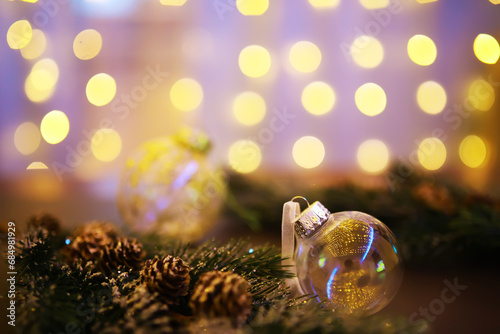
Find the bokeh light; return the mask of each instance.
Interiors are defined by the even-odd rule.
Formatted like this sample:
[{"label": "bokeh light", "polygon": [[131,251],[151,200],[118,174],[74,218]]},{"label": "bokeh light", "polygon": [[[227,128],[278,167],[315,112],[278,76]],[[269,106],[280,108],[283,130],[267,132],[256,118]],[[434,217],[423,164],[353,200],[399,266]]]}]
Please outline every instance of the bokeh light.
[{"label": "bokeh light", "polygon": [[418,34],[414,36],[409,39],[407,47],[408,54],[411,60],[418,65],[425,66],[431,65],[436,60],[437,54],[437,49],[435,44],[432,39],[427,36]]},{"label": "bokeh light", "polygon": [[42,120],[40,127],[41,134],[45,141],[50,144],[56,144],[64,140],[69,132],[70,124],[68,119],[64,112],[56,110],[53,110],[45,115]]},{"label": "bokeh light", "polygon": [[86,88],[86,94],[88,101],[96,106],[103,106],[107,104],[112,101],[115,96],[117,87],[114,78],[108,74],[104,73],[100,73],[93,76],[88,82]]},{"label": "bokeh light", "polygon": [[370,116],[374,116],[379,114],[383,112],[386,106],[387,100],[386,95],[383,89],[378,85],[374,83],[366,83],[358,88],[355,94],[355,103],[359,110],[364,114]]},{"label": "bokeh light", "polygon": [[384,50],[382,45],[380,41],[374,37],[366,35],[362,35],[354,40],[350,48],[350,52],[356,64],[361,67],[366,68],[374,68],[378,66],[383,60],[384,56]]},{"label": "bokeh light", "polygon": [[35,59],[42,55],[46,48],[47,42],[46,36],[42,31],[38,29],[34,29],[32,33],[32,37],[29,43],[24,47],[20,51],[23,58],[28,59]]},{"label": "bokeh light", "polygon": [[419,162],[425,169],[430,170],[436,170],[440,168],[444,163],[446,159],[446,150],[445,146],[441,140],[435,137],[431,137],[423,140],[419,145],[417,154]]},{"label": "bokeh light", "polygon": [[269,0],[236,0],[236,6],[239,12],[244,15],[251,16],[256,16],[264,14],[267,10],[269,6]]},{"label": "bokeh light", "polygon": [[184,5],[187,1],[188,0],[159,0],[162,5],[171,6],[180,6]]},{"label": "bokeh light", "polygon": [[14,137],[14,143],[16,148],[21,154],[25,155],[29,155],[36,151],[40,144],[41,138],[40,132],[37,125],[31,122],[24,122],[18,126],[15,132]]},{"label": "bokeh light", "polygon": [[389,162],[389,151],[386,145],[382,141],[374,139],[370,139],[362,143],[359,147],[357,153],[357,157],[358,163],[363,170],[369,173],[374,174],[378,174],[385,170]]},{"label": "bokeh light", "polygon": [[310,4],[314,7],[319,8],[332,8],[336,7],[340,4],[340,0],[308,0]]},{"label": "bokeh light", "polygon": [[375,9],[384,8],[388,6],[389,4],[389,0],[359,0],[362,6],[366,8],[367,9]]},{"label": "bokeh light", "polygon": [[473,82],[469,87],[468,93],[467,100],[473,108],[482,111],[487,111],[491,109],[495,102],[495,94],[494,89],[491,84],[486,81],[482,79],[478,79]]},{"label": "bokeh light", "polygon": [[259,123],[264,117],[266,113],[266,104],[264,99],[257,93],[248,91],[240,94],[236,97],[233,103],[233,112],[238,122],[245,125],[254,125]]},{"label": "bokeh light", "polygon": [[174,83],[170,91],[170,98],[172,103],[174,107],[182,111],[190,111],[196,109],[201,103],[203,99],[203,90],[200,84],[196,80],[189,78],[183,78]]},{"label": "bokeh light", "polygon": [[91,144],[91,150],[95,158],[101,161],[107,162],[112,161],[120,154],[122,146],[122,141],[120,135],[115,130],[107,128],[103,128],[96,131],[92,137]]},{"label": "bokeh light", "polygon": [[418,104],[421,109],[425,112],[432,115],[437,114],[443,111],[447,102],[447,97],[446,93],[444,89],[439,83],[432,81],[428,81],[421,84],[418,89],[416,95]]},{"label": "bokeh light", "polygon": [[333,107],[335,103],[336,98],[334,90],[327,83],[319,81],[311,83],[305,87],[302,93],[301,99],[303,107],[310,113],[314,115],[321,115],[326,113],[330,111]]},{"label": "bokeh light", "polygon": [[25,82],[25,92],[28,98],[33,102],[39,103],[44,102],[50,98],[53,94],[59,77],[59,69],[55,61],[49,58],[45,58],[38,61],[33,67]]},{"label": "bokeh light", "polygon": [[434,2],[436,2],[439,0],[417,0],[418,3],[422,4]]},{"label": "bokeh light", "polygon": [[8,30],[6,36],[8,45],[12,49],[20,49],[26,46],[30,41],[32,37],[33,31],[30,23],[26,20],[18,20],[11,25]]},{"label": "bokeh light", "polygon": [[325,149],[323,143],[318,138],[311,136],[304,136],[296,141],[293,146],[293,150],[292,153],[294,161],[301,167],[308,169],[314,168],[320,165],[324,159],[325,155]]},{"label": "bokeh light", "polygon": [[250,140],[239,140],[232,144],[229,150],[228,157],[229,164],[232,169],[239,173],[245,174],[250,173],[256,170],[259,166],[261,162],[262,158],[262,154],[260,149],[258,145],[254,142]]},{"label": "bokeh light", "polygon": [[460,145],[459,150],[459,154],[460,158],[465,165],[471,168],[477,168],[483,165],[486,159],[487,155],[487,149],[486,145],[483,140],[479,137],[475,135],[469,135],[463,139]]},{"label": "bokeh light", "polygon": [[316,45],[311,42],[307,41],[299,41],[293,45],[290,51],[289,56],[289,60],[291,64],[294,69],[300,72],[307,73],[315,71],[319,66],[321,62],[322,57],[320,49]]},{"label": "bokeh light", "polygon": [[29,170],[42,169],[48,169],[48,168],[43,162],[35,161],[37,162],[33,162],[25,169]]},{"label": "bokeh light", "polygon": [[83,60],[88,60],[93,58],[98,55],[102,47],[102,38],[99,32],[93,29],[88,29],[80,32],[75,38],[73,44],[73,50],[76,57]]},{"label": "bokeh light", "polygon": [[271,66],[271,57],[268,51],[264,47],[257,45],[251,45],[246,47],[240,52],[238,61],[240,69],[244,75],[254,78],[261,77],[268,73]]},{"label": "bokeh light", "polygon": [[495,64],[498,60],[500,56],[500,46],[497,40],[493,36],[486,34],[479,34],[476,38],[473,45],[474,52],[477,58],[482,62],[488,64]]}]

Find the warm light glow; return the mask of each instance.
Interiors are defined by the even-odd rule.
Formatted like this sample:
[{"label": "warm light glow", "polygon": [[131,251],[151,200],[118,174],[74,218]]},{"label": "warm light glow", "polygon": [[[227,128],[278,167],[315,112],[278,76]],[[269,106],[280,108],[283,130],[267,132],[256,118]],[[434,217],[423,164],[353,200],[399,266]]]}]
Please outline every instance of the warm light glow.
[{"label": "warm light glow", "polygon": [[53,95],[56,83],[57,83],[59,75],[59,70],[56,62],[48,57],[37,62],[33,67],[25,82],[25,92],[28,98],[33,102],[39,103],[48,100]]},{"label": "warm light glow", "polygon": [[389,4],[389,0],[359,0],[363,7],[364,7],[367,9],[373,9],[384,8],[388,6]]},{"label": "warm light glow", "polygon": [[382,45],[379,40],[374,37],[366,35],[362,35],[354,40],[351,46],[350,51],[354,61],[359,66],[365,68],[374,68],[378,66],[383,60],[384,56],[384,50]]},{"label": "warm light glow", "polygon": [[252,16],[256,16],[264,14],[267,10],[269,6],[269,0],[236,0],[236,4],[238,11],[244,15]]},{"label": "warm light glow", "polygon": [[174,83],[171,89],[170,94],[170,98],[174,107],[180,110],[185,111],[190,111],[196,109],[201,103],[203,99],[203,91],[201,86],[198,82],[193,79],[187,78],[183,78]]},{"label": "warm light glow", "polygon": [[379,140],[372,139],[364,142],[359,146],[357,153],[357,157],[358,163],[363,170],[369,173],[378,174],[382,172],[387,166],[389,162],[389,152],[387,146],[383,142]]},{"label": "warm light glow", "polygon": [[32,37],[33,32],[30,23],[26,20],[20,20],[13,23],[9,28],[7,32],[7,42],[10,48],[15,49],[20,49],[26,46],[30,41]]},{"label": "warm light glow", "polygon": [[487,111],[491,109],[495,102],[495,94],[494,89],[491,84],[484,80],[478,79],[471,84],[468,91],[468,95],[467,100],[472,107],[480,111]]},{"label": "warm light glow", "polygon": [[240,52],[239,57],[239,66],[243,74],[250,77],[255,78],[263,76],[268,73],[271,66],[271,57],[268,51],[264,47],[257,45],[251,45],[246,47]]},{"label": "warm light glow", "polygon": [[318,138],[311,136],[304,136],[296,141],[293,146],[293,150],[292,152],[294,161],[301,167],[308,169],[314,168],[321,164],[324,159],[325,155],[325,149],[323,144]]},{"label": "warm light glow", "polygon": [[44,163],[40,162],[33,162],[25,169],[29,170],[42,169],[48,169],[48,168]]},{"label": "warm light glow", "polygon": [[427,66],[433,64],[437,56],[437,49],[435,44],[432,39],[424,35],[414,35],[408,42],[407,49],[410,59],[415,63],[422,66]]},{"label": "warm light glow", "polygon": [[307,73],[315,71],[319,67],[322,58],[320,49],[316,45],[311,42],[307,41],[301,41],[294,44],[290,51],[289,56],[289,60],[293,68],[297,71]]},{"label": "warm light glow", "polygon": [[333,107],[335,103],[336,98],[335,94],[333,90],[328,84],[324,82],[316,81],[306,86],[303,91],[301,99],[303,107],[310,113],[314,115],[321,115],[326,113],[330,111]]},{"label": "warm light glow", "polygon": [[332,8],[336,7],[340,4],[340,0],[308,0],[310,4],[314,7],[319,8]]},{"label": "warm light glow", "polygon": [[386,106],[387,100],[386,95],[383,89],[378,85],[374,83],[366,83],[358,88],[355,94],[355,103],[359,110],[364,114],[370,116],[374,116],[379,114],[383,112]]},{"label": "warm light glow", "polygon": [[95,158],[101,161],[108,162],[114,160],[118,156],[121,151],[122,145],[121,137],[115,130],[111,129],[104,128],[94,132],[96,133],[92,136],[91,145],[91,149],[93,154]]},{"label": "warm light glow", "polygon": [[162,5],[171,6],[180,6],[184,5],[187,1],[188,0],[159,0]]},{"label": "warm light glow", "polygon": [[41,140],[41,136],[38,127],[34,123],[30,122],[23,122],[16,130],[14,136],[14,143],[16,148],[21,154],[26,155],[31,154],[36,151],[39,146]]},{"label": "warm light glow", "polygon": [[108,74],[104,73],[100,73],[93,76],[88,82],[86,88],[86,95],[89,102],[97,106],[103,106],[107,104],[112,101],[115,96],[116,92],[116,83],[114,79]]},{"label": "warm light glow", "polygon": [[418,3],[422,4],[434,2],[436,2],[439,0],[417,0]]},{"label": "warm light glow", "polygon": [[67,117],[62,111],[55,110],[46,114],[43,118],[40,127],[41,133],[46,142],[50,144],[56,144],[64,140],[69,132],[70,126],[69,121]]},{"label": "warm light glow", "polygon": [[79,33],[75,38],[73,44],[73,50],[76,57],[80,59],[85,60],[91,59],[98,55],[101,49],[102,45],[102,38],[99,32],[93,29],[88,29]]},{"label": "warm light glow", "polygon": [[264,117],[266,113],[266,104],[264,99],[258,94],[254,92],[243,92],[236,97],[233,104],[233,111],[236,118],[241,124],[248,125],[254,125],[260,122]]},{"label": "warm light glow", "polygon": [[500,4],[500,0],[489,0],[491,3],[497,5],[495,4]]},{"label": "warm light glow", "polygon": [[32,33],[32,37],[29,43],[24,47],[20,51],[23,58],[28,59],[35,59],[42,55],[46,48],[47,43],[45,34],[40,30],[34,29]]},{"label": "warm light glow", "polygon": [[471,168],[477,168],[481,166],[485,162],[487,155],[487,148],[484,142],[480,137],[473,135],[468,135],[461,143],[459,149],[459,155],[463,163],[467,166]]},{"label": "warm light glow", "polygon": [[421,84],[418,89],[416,95],[418,104],[423,111],[429,114],[433,115],[442,112],[447,102],[447,97],[446,93],[444,89],[439,83],[432,81],[428,81]]},{"label": "warm light glow", "polygon": [[237,172],[246,174],[255,171],[259,166],[261,162],[262,158],[261,150],[258,145],[254,142],[250,140],[239,140],[232,144],[229,150],[228,157],[229,164],[233,170]]},{"label": "warm light glow", "polygon": [[436,170],[440,168],[444,163],[446,159],[446,149],[444,144],[439,139],[434,137],[430,137],[423,140],[420,144],[418,150],[418,159],[420,163],[425,169],[430,170]]},{"label": "warm light glow", "polygon": [[476,38],[473,46],[474,52],[477,58],[482,62],[488,64],[495,64],[498,60],[500,56],[500,46],[497,40],[493,36],[486,34],[479,34]]}]

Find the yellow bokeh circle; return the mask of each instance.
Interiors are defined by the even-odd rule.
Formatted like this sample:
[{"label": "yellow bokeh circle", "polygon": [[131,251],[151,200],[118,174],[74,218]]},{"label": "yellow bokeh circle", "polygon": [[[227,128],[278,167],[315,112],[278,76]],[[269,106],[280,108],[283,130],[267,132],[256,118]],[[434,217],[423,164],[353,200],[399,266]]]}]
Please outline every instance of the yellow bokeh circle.
[{"label": "yellow bokeh circle", "polygon": [[83,60],[88,60],[93,58],[98,55],[102,47],[102,38],[99,32],[93,29],[88,29],[80,32],[75,38],[73,44],[73,50],[76,57]]},{"label": "yellow bokeh circle", "polygon": [[42,55],[46,48],[47,42],[46,36],[42,31],[38,29],[34,29],[32,33],[32,37],[29,43],[24,47],[20,51],[23,58],[28,59],[35,59]]},{"label": "yellow bokeh circle", "polygon": [[322,115],[330,111],[333,107],[335,103],[336,99],[335,93],[333,89],[327,83],[319,81],[311,83],[305,87],[302,93],[301,100],[303,107],[310,113],[314,115]]},{"label": "yellow bokeh circle", "polygon": [[436,60],[437,54],[437,49],[435,44],[432,39],[427,36],[418,34],[410,38],[408,42],[407,49],[408,54],[411,60],[418,65],[425,66],[431,65]]},{"label": "yellow bokeh circle", "polygon": [[53,110],[45,115],[42,120],[40,127],[40,131],[45,141],[50,144],[56,144],[64,140],[69,133],[70,125],[69,121],[67,117],[63,111]]},{"label": "yellow bokeh circle", "polygon": [[264,99],[257,93],[248,91],[240,94],[236,97],[233,103],[233,112],[238,122],[245,125],[254,125],[259,123],[264,117],[266,113],[266,104]]},{"label": "yellow bokeh circle", "polygon": [[301,167],[307,169],[311,169],[316,167],[320,165],[324,159],[325,155],[325,149],[323,143],[318,138],[311,136],[304,136],[296,141],[293,146],[292,154],[295,162]]},{"label": "yellow bokeh circle", "polygon": [[435,137],[431,137],[423,140],[419,145],[417,155],[418,159],[420,163],[425,169],[430,170],[436,170],[440,168],[444,163],[447,155],[445,146],[441,140]]},{"label": "yellow bokeh circle", "polygon": [[447,97],[446,92],[442,86],[438,83],[434,81],[428,81],[421,84],[418,88],[416,96],[419,107],[426,113],[433,115],[442,112],[446,105],[447,101]]},{"label": "yellow bokeh circle", "polygon": [[264,47],[257,45],[251,45],[246,47],[240,52],[238,61],[240,69],[244,75],[254,78],[262,77],[269,72],[271,65],[271,57],[268,51]]},{"label": "yellow bokeh circle", "polygon": [[21,154],[26,155],[31,154],[36,151],[40,144],[41,138],[39,128],[34,123],[30,122],[24,122],[18,126],[15,132],[14,137],[14,143],[16,148]]},{"label": "yellow bokeh circle", "polygon": [[307,73],[315,71],[319,66],[321,62],[322,57],[320,49],[313,43],[308,41],[299,41],[293,45],[290,51],[289,55],[289,59],[290,63],[294,69],[300,72]]},{"label": "yellow bokeh circle", "polygon": [[374,139],[370,139],[362,143],[359,147],[357,153],[357,160],[360,167],[365,171],[372,174],[378,174],[385,170],[389,162],[389,151],[386,145],[382,141]]},{"label": "yellow bokeh circle", "polygon": [[97,106],[103,106],[107,104],[112,101],[115,96],[117,88],[116,83],[113,77],[108,74],[104,73],[100,73],[93,76],[88,82],[86,88],[86,95],[89,102]]},{"label": "yellow bokeh circle", "polygon": [[355,94],[355,103],[359,110],[364,114],[368,116],[375,116],[383,112],[385,109],[387,101],[386,95],[383,89],[378,85],[374,83],[366,83],[358,88]]},{"label": "yellow bokeh circle", "polygon": [[108,162],[114,160],[118,156],[121,151],[122,145],[122,141],[120,136],[115,130],[107,128],[102,128],[95,132],[91,140],[91,148],[92,152],[96,159],[101,161]]},{"label": "yellow bokeh circle", "polygon": [[479,137],[475,135],[469,135],[463,139],[459,147],[459,154],[460,158],[465,165],[471,168],[476,168],[481,167],[484,163],[487,157],[487,148],[485,142]]},{"label": "yellow bokeh circle", "polygon": [[384,57],[384,49],[380,41],[374,37],[366,35],[362,35],[354,40],[350,48],[350,52],[353,59],[357,65],[363,68],[375,68],[383,61]]},{"label": "yellow bokeh circle", "polygon": [[236,0],[236,6],[239,12],[244,15],[249,16],[256,16],[264,14],[267,10],[269,6],[269,0]]},{"label": "yellow bokeh circle", "polygon": [[250,173],[254,171],[258,168],[260,164],[262,159],[262,155],[261,151],[259,147],[254,141],[248,140],[239,140],[232,144],[229,150],[228,155],[228,159],[230,167],[237,172],[243,174]]},{"label": "yellow bokeh circle", "polygon": [[498,60],[500,56],[500,46],[497,40],[493,36],[486,34],[479,34],[476,38],[473,45],[473,49],[476,56],[481,62],[488,64],[495,64]]},{"label": "yellow bokeh circle", "polygon": [[478,79],[471,83],[470,87],[469,85],[467,100],[471,106],[473,108],[480,111],[487,111],[491,109],[495,102],[495,93],[494,89],[492,85],[486,81],[482,79]]},{"label": "yellow bokeh circle", "polygon": [[196,109],[201,103],[203,99],[203,90],[200,84],[196,80],[189,78],[184,78],[175,82],[172,87],[170,91],[170,98],[172,103],[174,107],[182,111],[190,111]]},{"label": "yellow bokeh circle", "polygon": [[8,30],[6,36],[8,45],[12,49],[21,49],[28,45],[32,38],[33,30],[30,23],[26,20],[18,20],[11,25]]}]

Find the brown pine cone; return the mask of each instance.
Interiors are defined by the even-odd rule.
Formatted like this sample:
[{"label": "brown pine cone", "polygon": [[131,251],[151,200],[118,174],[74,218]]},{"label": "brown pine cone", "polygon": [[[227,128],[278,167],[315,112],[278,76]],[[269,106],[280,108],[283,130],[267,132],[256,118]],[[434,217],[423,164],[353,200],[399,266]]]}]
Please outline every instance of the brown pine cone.
[{"label": "brown pine cone", "polygon": [[230,317],[235,325],[240,325],[246,321],[251,309],[251,296],[248,290],[248,284],[246,280],[239,275],[231,272],[212,271],[206,273],[201,276],[195,286],[190,301],[190,305],[195,315],[209,318],[220,317]]},{"label": "brown pine cone", "polygon": [[143,259],[145,255],[145,252],[142,244],[135,239],[122,237],[118,238],[112,243],[108,245],[103,245],[100,250],[99,257],[97,260],[98,266],[105,272],[109,274],[120,265],[127,267],[129,269],[138,269],[143,263]]},{"label": "brown pine cone", "polygon": [[74,232],[73,236],[69,238],[70,242],[63,250],[68,262],[72,262],[77,259],[81,259],[85,261],[94,260],[94,261],[100,258],[102,249],[106,246],[110,246],[115,240],[117,235],[116,230],[112,224],[102,221],[93,221],[80,227]]},{"label": "brown pine cone", "polygon": [[165,300],[167,304],[177,304],[180,297],[187,295],[189,289],[190,277],[190,267],[180,258],[167,255],[160,259],[157,257],[151,260],[147,260],[141,271],[141,283],[145,284],[149,291],[154,292],[158,292]]},{"label": "brown pine cone", "polygon": [[50,214],[46,213],[40,213],[31,216],[27,222],[28,229],[37,229],[42,228],[48,231],[49,233],[54,235],[60,233],[60,222],[57,218]]}]

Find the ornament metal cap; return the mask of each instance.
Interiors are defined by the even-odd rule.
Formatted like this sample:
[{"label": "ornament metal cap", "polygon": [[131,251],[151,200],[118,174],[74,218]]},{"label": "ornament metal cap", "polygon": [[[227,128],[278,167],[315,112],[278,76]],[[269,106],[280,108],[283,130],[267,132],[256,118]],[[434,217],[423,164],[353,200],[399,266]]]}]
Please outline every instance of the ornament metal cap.
[{"label": "ornament metal cap", "polygon": [[292,201],[297,198],[302,198],[308,203],[308,207],[296,218],[295,223],[295,230],[297,234],[303,238],[306,237],[318,229],[322,224],[328,220],[330,213],[319,201],[316,201],[310,205],[304,197],[299,196],[293,198]]}]

